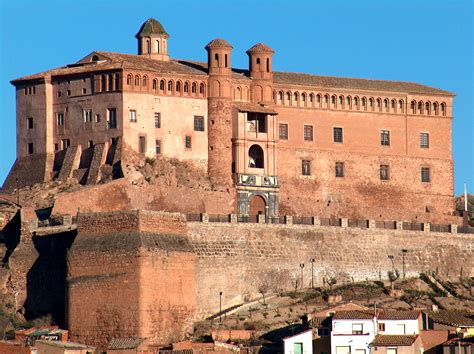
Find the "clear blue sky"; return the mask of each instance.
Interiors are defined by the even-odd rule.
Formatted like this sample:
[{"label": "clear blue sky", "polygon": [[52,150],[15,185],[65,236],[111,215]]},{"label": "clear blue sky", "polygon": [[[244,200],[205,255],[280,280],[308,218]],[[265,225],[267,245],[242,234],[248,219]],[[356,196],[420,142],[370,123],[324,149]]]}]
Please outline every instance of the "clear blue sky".
[{"label": "clear blue sky", "polygon": [[216,37],[222,37],[233,45],[233,66],[246,68],[248,64],[246,50],[259,41],[263,41],[275,50],[274,70],[295,71],[326,75],[413,81],[455,92],[453,131],[453,152],[455,164],[455,191],[459,195],[465,182],[474,191],[473,50],[473,0],[444,1],[436,0],[356,0],[259,1],[255,0],[235,1],[174,1],[64,0],[60,1],[14,0],[0,0],[0,112],[0,186],[15,159],[15,102],[14,89],[8,81],[18,77],[75,62],[94,50],[113,51],[136,54],[137,46],[134,36],[143,22],[151,16],[160,21],[170,35],[169,50],[172,57],[206,61],[205,43]]}]

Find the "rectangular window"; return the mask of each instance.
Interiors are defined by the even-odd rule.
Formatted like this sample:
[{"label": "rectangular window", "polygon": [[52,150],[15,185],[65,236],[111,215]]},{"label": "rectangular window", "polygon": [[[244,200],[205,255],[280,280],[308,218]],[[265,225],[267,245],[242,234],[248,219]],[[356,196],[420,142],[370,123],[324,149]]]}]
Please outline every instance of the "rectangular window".
[{"label": "rectangular window", "polygon": [[423,148],[429,148],[429,133],[420,133],[420,147]]},{"label": "rectangular window", "polygon": [[313,141],[313,126],[309,125],[304,125],[304,141]]},{"label": "rectangular window", "polygon": [[359,335],[363,334],[363,324],[359,323],[353,323],[352,326],[352,334]]},{"label": "rectangular window", "polygon": [[62,148],[63,150],[68,148],[70,145],[70,139],[62,139],[61,144],[62,142]]},{"label": "rectangular window", "polygon": [[154,120],[155,128],[161,128],[161,113],[157,112],[155,112],[154,116]]},{"label": "rectangular window", "polygon": [[67,96],[71,96],[71,90],[67,90]]},{"label": "rectangular window", "polygon": [[62,92],[61,91],[57,91],[57,97],[61,97],[62,96]]},{"label": "rectangular window", "polygon": [[57,125],[59,126],[63,126],[64,124],[64,113],[60,112],[58,112],[57,115],[56,120],[57,118]]},{"label": "rectangular window", "polygon": [[394,348],[387,348],[386,352],[388,353],[386,354],[397,354],[397,349],[396,347]]},{"label": "rectangular window", "polygon": [[421,181],[426,183],[430,182],[430,168],[428,167],[422,167],[421,170]]},{"label": "rectangular window", "polygon": [[33,143],[28,143],[27,146],[27,153],[31,155],[32,154],[34,153],[34,147]]},{"label": "rectangular window", "polygon": [[56,143],[54,145],[54,151],[58,151],[59,149],[59,145],[60,144]]},{"label": "rectangular window", "polygon": [[404,335],[406,334],[405,329],[405,324],[397,324],[397,330],[396,328],[397,333],[396,334],[400,335]]},{"label": "rectangular window", "polygon": [[197,131],[204,131],[204,117],[202,116],[194,116],[194,130]]},{"label": "rectangular window", "polygon": [[384,146],[390,146],[390,132],[386,130],[381,130],[381,145]]},{"label": "rectangular window", "polygon": [[302,160],[302,162],[301,166],[302,170],[301,174],[307,176],[311,175],[311,161],[309,160]]},{"label": "rectangular window", "polygon": [[335,165],[335,176],[338,177],[344,177],[344,163],[342,162],[336,162]]},{"label": "rectangular window", "polygon": [[280,123],[279,126],[279,138],[283,140],[288,140],[288,124],[282,123]]},{"label": "rectangular window", "polygon": [[185,148],[190,149],[191,149],[192,144],[191,143],[191,136],[185,136]]},{"label": "rectangular window", "polygon": [[92,122],[92,110],[83,110],[83,114],[84,122],[87,123]]},{"label": "rectangular window", "polygon": [[27,118],[27,129],[33,129],[33,119],[34,118],[31,117]]},{"label": "rectangular window", "polygon": [[87,89],[85,88],[82,89],[82,94],[86,94],[87,93]]},{"label": "rectangular window", "polygon": [[94,145],[93,141],[91,140],[89,141],[88,142],[88,148],[92,148]]},{"label": "rectangular window", "polygon": [[155,147],[156,151],[156,154],[161,154],[161,140],[156,140],[155,144],[156,148]]},{"label": "rectangular window", "polygon": [[139,136],[139,152],[143,154],[146,152],[146,140],[145,136]]},{"label": "rectangular window", "polygon": [[339,143],[343,143],[343,128],[338,127],[334,127],[336,128],[333,128],[333,138],[334,142]]},{"label": "rectangular window", "polygon": [[115,108],[111,108],[107,110],[108,116],[108,125],[109,129],[113,129],[117,128],[117,113]]},{"label": "rectangular window", "polygon": [[378,323],[378,331],[380,332],[384,332],[385,330],[385,323]]},{"label": "rectangular window", "polygon": [[389,180],[390,176],[389,175],[389,166],[387,165],[380,165],[380,180]]},{"label": "rectangular window", "polygon": [[137,114],[136,110],[130,110],[130,122],[136,123],[137,121]]}]

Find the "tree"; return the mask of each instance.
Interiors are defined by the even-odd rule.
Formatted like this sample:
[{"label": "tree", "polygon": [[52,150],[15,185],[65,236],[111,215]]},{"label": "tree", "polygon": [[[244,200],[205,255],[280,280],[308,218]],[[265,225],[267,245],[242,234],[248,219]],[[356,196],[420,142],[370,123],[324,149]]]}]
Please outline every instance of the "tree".
[{"label": "tree", "polygon": [[391,283],[391,288],[393,292],[394,289],[394,282],[399,278],[400,274],[397,268],[393,270],[387,272],[387,274],[389,279]]},{"label": "tree", "polygon": [[331,277],[327,279],[327,284],[329,285],[330,289],[331,290],[332,290],[332,286],[336,284],[337,283],[337,279],[335,277]]}]

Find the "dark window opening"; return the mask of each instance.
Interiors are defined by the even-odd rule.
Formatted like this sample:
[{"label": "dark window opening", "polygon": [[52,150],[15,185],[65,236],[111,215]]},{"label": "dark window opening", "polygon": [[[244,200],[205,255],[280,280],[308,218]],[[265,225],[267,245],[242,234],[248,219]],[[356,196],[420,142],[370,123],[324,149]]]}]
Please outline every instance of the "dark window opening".
[{"label": "dark window opening", "polygon": [[313,126],[309,125],[304,125],[304,141],[313,141]]},{"label": "dark window opening", "polygon": [[34,118],[31,117],[27,118],[27,129],[33,129],[34,125],[33,124],[33,119]]},{"label": "dark window opening", "polygon": [[344,177],[344,163],[342,162],[336,162],[335,167],[335,176],[338,177]]},{"label": "dark window opening", "polygon": [[161,140],[156,140],[155,143],[155,150],[156,154],[161,154]]},{"label": "dark window opening", "polygon": [[249,167],[254,168],[264,168],[264,154],[262,148],[258,145],[252,145],[249,150]]},{"label": "dark window opening", "polygon": [[311,161],[307,160],[302,160],[301,169],[301,174],[305,176],[307,176],[311,175]]},{"label": "dark window opening", "polygon": [[88,148],[92,148],[94,145],[94,144],[92,140],[89,140],[88,143]]},{"label": "dark window opening", "polygon": [[380,165],[380,180],[388,180],[390,179],[389,172],[389,166],[387,165]]},{"label": "dark window opening", "polygon": [[268,57],[266,60],[266,71],[269,72],[270,72],[270,61]]},{"label": "dark window opening", "polygon": [[27,153],[31,155],[32,154],[34,153],[34,147],[33,143],[28,143],[27,146]]},{"label": "dark window opening", "polygon": [[109,129],[113,129],[117,128],[117,113],[115,108],[110,108],[112,109],[108,109],[108,125]]},{"label": "dark window opening", "polygon": [[161,113],[157,112],[155,112],[154,116],[155,128],[161,128]]},{"label": "dark window opening", "polygon": [[385,130],[381,130],[381,145],[384,146],[390,146],[390,132]]},{"label": "dark window opening", "polygon": [[185,148],[190,149],[191,149],[192,145],[191,138],[191,136],[185,136]]},{"label": "dark window opening", "polygon": [[430,170],[430,168],[428,167],[422,167],[421,170],[421,181],[427,183],[431,181]]},{"label": "dark window opening", "polygon": [[343,128],[337,127],[336,126],[333,130],[333,136],[334,142],[339,143],[343,143]]},{"label": "dark window opening", "polygon": [[280,123],[279,126],[279,138],[283,140],[288,140],[288,124],[282,123]]},{"label": "dark window opening", "polygon": [[202,116],[194,116],[194,130],[197,131],[204,131],[204,117]]},{"label": "dark window opening", "polygon": [[247,122],[248,130],[249,132],[253,132],[266,133],[266,115],[262,113],[259,113],[249,112],[247,116]]},{"label": "dark window opening", "polygon": [[228,65],[228,56],[229,55],[225,54],[225,66],[227,69]]},{"label": "dark window opening", "polygon": [[146,152],[146,137],[144,136],[140,136],[139,139],[139,152],[143,154]]}]

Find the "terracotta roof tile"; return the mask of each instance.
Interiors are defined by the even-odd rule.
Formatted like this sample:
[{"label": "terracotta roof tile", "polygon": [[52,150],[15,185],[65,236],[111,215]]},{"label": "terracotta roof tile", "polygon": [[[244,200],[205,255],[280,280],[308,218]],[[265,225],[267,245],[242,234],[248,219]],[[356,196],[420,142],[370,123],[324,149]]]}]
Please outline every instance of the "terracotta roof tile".
[{"label": "terracotta roof tile", "polygon": [[274,50],[265,44],[261,42],[253,46],[248,50],[247,49],[247,53],[274,53]]},{"label": "terracotta roof tile", "polygon": [[360,320],[365,319],[370,320],[374,318],[374,312],[368,311],[359,311],[355,310],[353,311],[338,311],[334,314],[333,319],[336,320],[350,320],[355,319],[357,320],[362,319]]},{"label": "terracotta roof tile", "polygon": [[237,102],[239,103],[234,103],[234,106],[239,110],[243,112],[251,112],[264,113],[271,114],[275,115],[279,113],[272,109],[255,103],[245,102]]},{"label": "terracotta roof tile", "polygon": [[225,40],[221,38],[217,38],[212,40],[205,46],[206,50],[208,48],[232,48],[232,46]]},{"label": "terracotta roof tile", "polygon": [[120,350],[129,349],[135,349],[146,339],[142,338],[114,338],[109,342],[108,347],[109,350],[114,349],[122,349]]},{"label": "terracotta roof tile", "polygon": [[426,313],[434,322],[442,324],[451,326],[468,327],[474,327],[474,318],[469,313],[461,311],[453,310],[440,310],[436,311],[430,311]]},{"label": "terracotta roof tile", "polygon": [[161,23],[155,19],[154,18],[150,18],[142,25],[139,31],[136,35],[137,38],[145,36],[149,36],[153,34],[158,34],[163,35],[167,37],[168,39],[169,35],[165,30]]},{"label": "terracotta roof tile", "polygon": [[378,318],[380,320],[417,320],[420,315],[420,311],[412,310],[384,310],[379,313]]},{"label": "terracotta roof tile", "polygon": [[377,335],[372,343],[373,346],[410,346],[415,342],[418,337],[418,335]]}]

